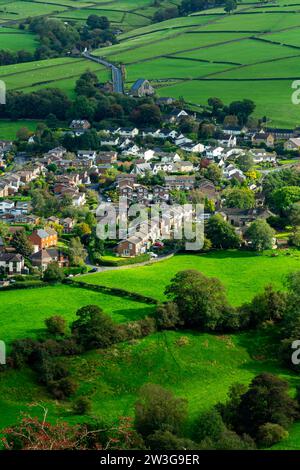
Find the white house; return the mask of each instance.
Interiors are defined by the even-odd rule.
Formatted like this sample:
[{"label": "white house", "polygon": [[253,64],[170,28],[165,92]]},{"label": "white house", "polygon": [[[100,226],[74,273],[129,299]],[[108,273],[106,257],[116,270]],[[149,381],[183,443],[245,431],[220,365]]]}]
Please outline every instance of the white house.
[{"label": "white house", "polygon": [[22,255],[13,253],[1,253],[0,256],[0,268],[4,269],[7,274],[21,274],[24,268],[24,259]]},{"label": "white house", "polygon": [[14,203],[13,201],[5,200],[1,201],[0,202],[0,213],[4,213],[9,212],[13,209],[15,204]]}]

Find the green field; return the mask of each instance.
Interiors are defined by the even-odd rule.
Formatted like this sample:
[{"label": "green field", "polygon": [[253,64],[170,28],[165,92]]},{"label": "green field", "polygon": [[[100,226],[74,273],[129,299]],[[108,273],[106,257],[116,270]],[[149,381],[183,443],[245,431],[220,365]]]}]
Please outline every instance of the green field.
[{"label": "green field", "polygon": [[31,131],[35,131],[38,121],[32,120],[24,120],[14,121],[4,120],[0,120],[0,139],[10,139],[14,140],[16,138],[16,134],[19,129],[23,127],[27,128]]},{"label": "green field", "polygon": [[[79,357],[64,359],[70,367],[73,377],[80,385],[76,395],[84,395],[92,398],[92,415],[110,421],[133,414],[133,407],[139,388],[146,382],[156,383],[171,389],[179,396],[186,398],[189,403],[189,416],[192,420],[202,411],[207,410],[219,401],[224,401],[231,384],[238,381],[247,384],[256,374],[267,370],[277,374],[289,381],[293,390],[299,379],[296,375],[281,368],[275,360],[268,331],[253,338],[253,334],[241,334],[232,336],[200,334],[186,331],[158,333],[130,345],[122,344],[108,350],[91,352]],[[0,419],[2,427],[13,423],[21,411],[28,411],[27,404],[37,402],[45,403],[49,409],[49,419],[54,420],[58,418],[72,422],[82,421],[87,418],[72,415],[70,402],[58,402],[49,398],[43,388],[36,385],[33,373],[25,369],[21,371],[8,371],[2,374],[2,380],[0,386]],[[290,448],[299,448],[299,425],[290,436]],[[187,345],[181,346],[178,342],[182,337],[186,338]],[[33,407],[29,413],[37,413]]]},{"label": "green field", "polygon": [[164,299],[164,291],[170,280],[178,271],[189,269],[196,269],[211,277],[218,277],[225,285],[229,299],[235,306],[250,300],[268,284],[272,284],[277,288],[282,288],[286,274],[300,269],[300,252],[291,251],[291,256],[287,256],[284,251],[277,257],[273,257],[269,254],[259,255],[250,252],[228,251],[226,252],[215,252],[203,255],[178,255],[165,261],[146,266],[121,270],[82,276],[77,280],[95,284],[113,287],[119,285],[126,290],[141,293],[161,300]]},{"label": "green field", "polygon": [[68,95],[72,96],[74,92],[75,83],[82,73],[88,70],[96,72],[98,77],[101,82],[106,82],[110,76],[108,70],[102,65],[81,59],[69,58],[58,58],[19,64],[10,65],[1,67],[1,79],[5,81],[7,90],[25,90],[30,91],[46,87],[61,87]]},{"label": "green field", "polygon": [[74,321],[76,311],[81,307],[90,304],[94,304],[99,306],[117,322],[131,321],[136,320],[148,314],[153,311],[153,307],[137,302],[84,289],[79,289],[75,287],[64,286],[44,287],[43,288],[0,292],[0,326],[1,338],[8,343],[14,339],[35,336],[44,328],[44,320],[50,316],[55,315],[61,315],[70,322]]},{"label": "green field", "polygon": [[0,31],[0,49],[10,50],[8,51],[15,52],[21,50],[25,50],[30,52],[34,52],[38,45],[39,45],[34,34],[29,33],[11,29],[7,28],[2,28]]}]

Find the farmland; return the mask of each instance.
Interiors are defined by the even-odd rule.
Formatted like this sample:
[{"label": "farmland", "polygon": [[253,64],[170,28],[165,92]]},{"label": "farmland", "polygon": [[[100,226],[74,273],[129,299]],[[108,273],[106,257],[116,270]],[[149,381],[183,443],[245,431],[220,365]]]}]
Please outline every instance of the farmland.
[{"label": "farmland", "polygon": [[218,277],[226,287],[229,299],[234,305],[239,305],[246,301],[251,300],[254,295],[262,290],[266,285],[271,283],[277,288],[282,288],[285,277],[288,273],[300,269],[300,252],[292,252],[291,256],[287,256],[284,252],[277,257],[273,257],[268,253],[264,255],[258,255],[248,252],[227,251],[211,253],[206,255],[179,255],[165,261],[142,267],[126,269],[120,271],[100,273],[99,274],[83,276],[77,279],[90,283],[113,287],[120,284],[125,290],[141,293],[161,300],[164,299],[164,290],[169,281],[178,271],[188,269],[196,269],[211,277]]},{"label": "farmland", "polygon": [[[300,50],[299,36],[300,20],[300,6],[285,4],[279,0],[273,4],[239,4],[237,9],[232,15],[225,15],[223,8],[215,8],[187,16],[151,24],[151,18],[156,10],[148,0],[111,2],[71,2],[67,0],[58,4],[49,1],[43,14],[69,21],[83,23],[90,14],[99,14],[107,16],[115,27],[123,32],[118,36],[119,44],[99,49],[95,53],[126,66],[126,86],[128,90],[136,79],[143,77],[151,81],[160,96],[184,97],[187,102],[193,105],[205,105],[209,97],[217,95],[226,103],[239,99],[248,98],[256,102],[255,117],[268,116],[270,124],[288,127],[298,123],[298,108],[291,103],[292,82],[300,76],[299,64]],[[63,69],[57,59],[48,59],[44,65],[53,68],[45,80],[41,79],[40,68],[42,64],[35,65],[23,78],[24,66],[29,64],[19,64],[8,74],[6,67],[1,70],[9,90],[32,91],[45,86],[54,86],[60,88],[72,97],[76,79],[85,68],[98,71],[94,64],[83,62],[74,71],[72,65]],[[13,24],[8,18],[15,15],[15,22],[27,15],[34,16],[41,12],[39,2],[8,2],[1,18],[7,31]],[[2,31],[0,36],[7,41],[7,47],[16,50],[23,36]],[[35,43],[34,37],[24,33],[24,47],[31,51]],[[104,82],[109,76],[108,71],[99,71]],[[255,88],[251,84],[255,78]]]}]

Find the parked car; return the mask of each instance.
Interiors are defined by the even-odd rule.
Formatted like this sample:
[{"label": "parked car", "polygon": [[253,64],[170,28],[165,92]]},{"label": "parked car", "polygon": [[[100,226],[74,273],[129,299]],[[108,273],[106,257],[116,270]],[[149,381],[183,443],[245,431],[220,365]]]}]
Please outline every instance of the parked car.
[{"label": "parked car", "polygon": [[156,258],[159,256],[157,254],[153,252],[149,252],[148,254],[149,254],[151,258]]}]

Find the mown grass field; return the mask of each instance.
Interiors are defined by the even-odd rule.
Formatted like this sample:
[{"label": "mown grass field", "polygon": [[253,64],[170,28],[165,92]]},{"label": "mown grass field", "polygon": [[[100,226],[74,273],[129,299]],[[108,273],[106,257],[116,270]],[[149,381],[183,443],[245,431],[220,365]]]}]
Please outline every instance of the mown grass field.
[{"label": "mown grass field", "polygon": [[136,320],[151,313],[154,307],[145,304],[84,289],[80,289],[64,285],[33,289],[8,291],[0,292],[0,337],[8,344],[14,339],[28,337],[36,337],[44,327],[44,320],[50,316],[57,315],[61,315],[70,323],[76,319],[76,311],[81,307],[90,304],[98,305],[117,322],[131,321]]},{"label": "mown grass field", "polygon": [[249,252],[233,251],[226,252],[215,252],[203,255],[178,255],[168,260],[146,266],[119,270],[82,276],[76,279],[89,283],[113,287],[120,286],[124,289],[144,294],[162,300],[164,299],[164,291],[173,276],[179,271],[189,269],[196,269],[211,277],[217,277],[225,284],[229,299],[235,306],[250,300],[267,285],[271,283],[275,288],[282,288],[287,274],[300,269],[300,251],[290,251],[291,255],[287,256],[284,251],[277,257],[273,257],[268,253],[261,255]]}]

